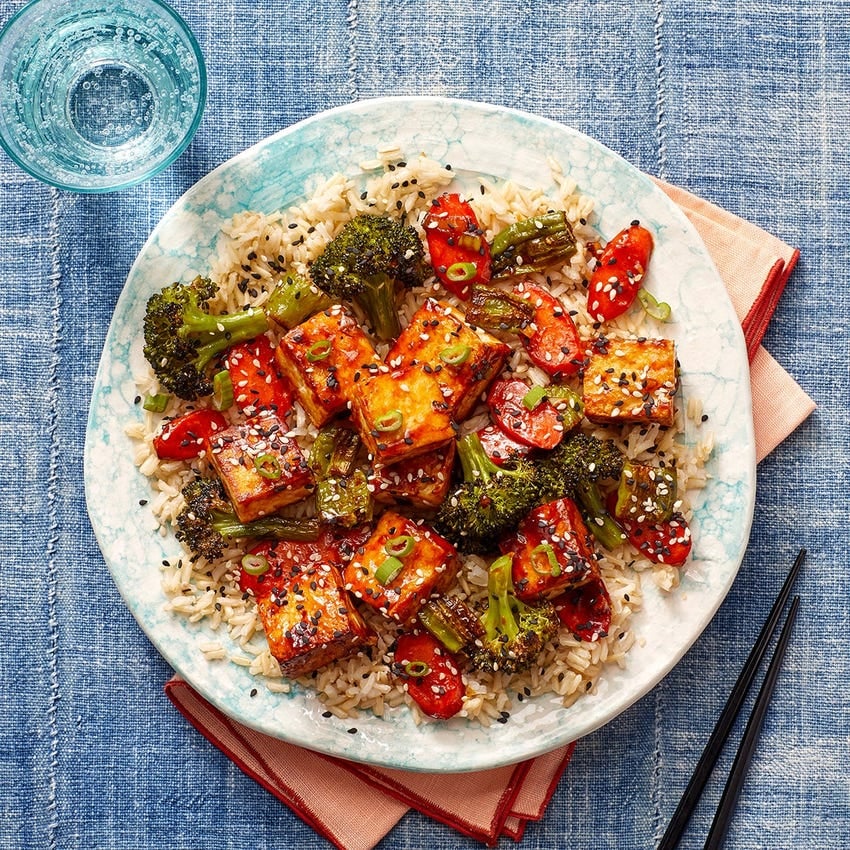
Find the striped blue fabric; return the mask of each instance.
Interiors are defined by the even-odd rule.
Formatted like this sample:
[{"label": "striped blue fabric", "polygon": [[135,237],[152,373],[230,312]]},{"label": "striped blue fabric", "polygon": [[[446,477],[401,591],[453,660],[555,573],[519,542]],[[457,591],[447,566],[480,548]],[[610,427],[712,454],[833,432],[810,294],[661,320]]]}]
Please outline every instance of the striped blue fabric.
[{"label": "striped blue fabric", "polygon": [[[529,850],[560,847],[641,850],[657,843],[735,677],[799,546],[811,552],[798,587],[802,599],[799,621],[727,844],[733,850],[844,849],[850,835],[848,608],[848,373],[850,161],[846,140],[850,119],[850,27],[842,4],[825,0],[588,2],[563,3],[348,0],[223,0],[217,4],[173,0],[201,43],[209,69],[209,100],[203,123],[191,146],[172,167],[146,184],[106,196],[80,196],[44,187],[0,155],[0,428],[2,545],[0,571],[0,850],[117,850],[199,848],[323,850],[328,845],[190,729],[161,692],[170,672],[136,625],[111,583],[87,519],[82,486],[82,454],[89,395],[110,315],[131,263],[154,225],[181,193],[209,170],[264,136],[323,109],[378,94],[444,94],[521,108],[568,124],[602,141],[642,169],[701,194],[801,248],[802,257],[763,343],[819,404],[817,413],[760,465],[752,541],[739,577],[717,616],[686,658],[655,690],[609,725],[582,741],[543,821],[530,825],[520,846]],[[411,813],[380,845],[381,850],[446,850],[476,846],[449,829]],[[723,783],[714,779],[681,846],[701,848]],[[0,19],[5,20],[23,3],[0,0]],[[733,747],[718,764],[728,769]]]}]

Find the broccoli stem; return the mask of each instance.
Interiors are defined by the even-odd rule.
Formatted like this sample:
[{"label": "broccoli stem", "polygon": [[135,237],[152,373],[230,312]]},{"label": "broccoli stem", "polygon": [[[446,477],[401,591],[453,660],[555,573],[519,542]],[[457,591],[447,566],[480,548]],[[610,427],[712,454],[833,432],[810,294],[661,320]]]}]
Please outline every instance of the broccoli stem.
[{"label": "broccoli stem", "polygon": [[576,498],[584,510],[588,519],[588,527],[599,542],[605,549],[612,550],[622,544],[625,539],[625,535],[621,527],[605,508],[600,490],[596,483],[584,479],[576,485],[575,492]]},{"label": "broccoli stem", "polygon": [[265,517],[246,523],[240,522],[235,514],[212,511],[211,527],[226,540],[241,538],[254,539],[276,539],[311,542],[319,538],[320,526],[317,520],[312,518],[287,518],[276,516]]},{"label": "broccoli stem", "polygon": [[272,292],[266,305],[266,311],[270,319],[287,330],[294,327],[315,313],[325,309],[334,302],[309,280],[299,274],[289,273],[278,282]]},{"label": "broccoli stem", "polygon": [[495,475],[513,475],[512,471],[498,466],[490,460],[477,433],[471,432],[457,440],[457,450],[465,481],[469,482],[480,480],[486,483]]},{"label": "broccoli stem", "polygon": [[488,575],[488,591],[489,599],[488,608],[483,621],[487,639],[492,641],[504,634],[508,642],[515,640],[519,632],[519,627],[514,610],[520,604],[513,594],[512,571],[513,555],[503,555],[491,564]]},{"label": "broccoli stem", "polygon": [[[200,371],[220,353],[235,344],[251,340],[268,330],[268,320],[263,310],[252,308],[235,314],[221,315],[210,315],[194,307],[186,306],[183,313],[183,323],[178,333],[181,337],[200,336],[202,343],[197,350],[196,366]],[[208,342],[203,342],[203,334],[209,334],[213,337]]]},{"label": "broccoli stem", "polygon": [[376,337],[382,341],[386,341],[396,338],[401,330],[399,318],[395,305],[395,280],[386,274],[374,274],[365,279],[370,283],[355,299],[365,311]]}]

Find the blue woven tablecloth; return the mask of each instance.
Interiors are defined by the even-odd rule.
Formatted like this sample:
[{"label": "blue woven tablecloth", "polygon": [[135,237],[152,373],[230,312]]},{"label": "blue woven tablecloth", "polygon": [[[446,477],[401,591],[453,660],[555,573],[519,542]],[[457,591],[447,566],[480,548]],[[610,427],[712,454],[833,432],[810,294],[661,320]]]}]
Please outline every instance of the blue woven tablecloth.
[{"label": "blue woven tablecloth", "polygon": [[[802,544],[811,554],[799,584],[801,616],[732,829],[729,848],[846,848],[850,839],[848,607],[848,347],[850,31],[842,4],[823,0],[672,2],[481,3],[272,0],[174,1],[199,38],[209,68],[209,100],[203,123],[192,145],[173,167],[145,185],[108,196],[79,196],[47,188],[0,156],[0,445],[2,541],[0,576],[0,848],[234,848],[324,848],[328,845],[187,726],[162,693],[169,671],[124,607],[102,560],[87,519],[82,482],[82,451],[90,390],[112,310],[132,261],[156,222],[181,193],[209,170],[261,138],[327,107],[384,94],[443,94],[519,107],[573,126],[602,141],[639,167],[689,189],[751,220],[802,250],[802,257],[763,343],[820,405],[814,415],[760,466],[752,542],[728,600],[687,657],[649,696],[580,744],[543,822],[529,826],[521,848],[651,848],[657,841],[793,555]],[[451,830],[410,813],[380,846],[385,850],[473,847]],[[696,815],[681,847],[701,848],[723,781],[716,779]],[[0,19],[5,20],[23,3],[0,0]]]}]

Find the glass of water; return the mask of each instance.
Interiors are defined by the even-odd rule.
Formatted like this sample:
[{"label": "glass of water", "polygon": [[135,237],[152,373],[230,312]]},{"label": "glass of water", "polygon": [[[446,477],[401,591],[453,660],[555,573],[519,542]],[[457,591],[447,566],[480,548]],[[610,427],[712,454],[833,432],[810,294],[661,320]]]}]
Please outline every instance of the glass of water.
[{"label": "glass of water", "polygon": [[200,122],[206,98],[206,75],[203,57],[194,36],[177,13],[160,0],[34,0],[12,17],[0,34],[0,144],[17,164],[40,180],[58,187],[80,192],[107,192],[143,182],[172,163],[188,145]]}]

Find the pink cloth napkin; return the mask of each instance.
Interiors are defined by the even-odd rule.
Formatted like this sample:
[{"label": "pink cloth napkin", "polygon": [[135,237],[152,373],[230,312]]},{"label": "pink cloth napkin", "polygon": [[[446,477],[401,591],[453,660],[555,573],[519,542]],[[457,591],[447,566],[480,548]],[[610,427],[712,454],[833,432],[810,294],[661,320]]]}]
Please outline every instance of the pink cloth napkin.
[{"label": "pink cloth napkin", "polygon": [[[192,690],[185,682],[176,677],[166,684],[166,695],[197,730],[339,850],[371,850],[411,807],[490,846],[504,835],[519,840],[528,821],[541,818],[574,749],[574,743],[520,764],[484,771],[449,775],[413,773],[361,765],[312,752],[258,733],[226,717]],[[750,361],[757,457],[760,461],[814,410],[815,404],[760,344],[776,305],[798,258],[798,252],[756,226],[681,189],[658,181],[658,185],[680,206],[701,235],[727,287],[744,332]]]}]

